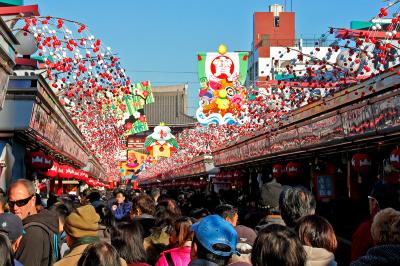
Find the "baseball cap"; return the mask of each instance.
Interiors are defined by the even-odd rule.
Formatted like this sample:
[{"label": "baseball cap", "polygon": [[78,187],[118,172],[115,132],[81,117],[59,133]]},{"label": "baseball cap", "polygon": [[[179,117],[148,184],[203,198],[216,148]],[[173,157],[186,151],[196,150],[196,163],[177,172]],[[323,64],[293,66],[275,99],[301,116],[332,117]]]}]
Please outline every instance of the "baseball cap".
[{"label": "baseball cap", "polygon": [[235,227],[238,237],[237,243],[237,247],[238,251],[242,254],[247,254],[251,253],[252,247],[255,241],[257,236],[256,232],[252,229],[248,227],[241,225],[239,225]]},{"label": "baseball cap", "polygon": [[[210,215],[203,218],[200,222],[196,223],[191,226],[192,231],[195,233],[196,238],[205,248],[211,252],[216,255],[227,257],[231,256],[233,254],[240,254],[236,251],[237,237],[237,233],[233,226],[225,220],[219,215]],[[226,245],[230,247],[230,251],[226,251],[216,250],[214,247],[215,244],[222,244]]]},{"label": "baseball cap", "polygon": [[399,186],[394,184],[384,183],[378,182],[380,183],[375,184],[375,185],[371,192],[368,198],[372,198],[376,199],[379,205],[380,209],[384,209],[390,207],[400,211],[400,188]]},{"label": "baseball cap", "polygon": [[4,214],[0,214],[0,232],[4,232],[7,233],[8,237],[10,240],[12,242],[16,240],[23,234],[24,230],[23,225],[21,219],[17,216],[11,213],[2,213]]}]

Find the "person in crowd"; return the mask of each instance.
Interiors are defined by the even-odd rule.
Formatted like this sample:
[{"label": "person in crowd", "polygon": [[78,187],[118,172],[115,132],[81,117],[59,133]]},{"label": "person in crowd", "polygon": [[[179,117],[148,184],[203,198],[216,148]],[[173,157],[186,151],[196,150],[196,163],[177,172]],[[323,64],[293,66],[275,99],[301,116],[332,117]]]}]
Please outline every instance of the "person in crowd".
[{"label": "person in crowd", "polygon": [[191,252],[191,259],[190,266],[223,266],[228,264],[233,254],[238,254],[236,250],[237,238],[237,233],[231,224],[218,215],[209,215],[197,223],[192,225],[192,230],[194,233]]},{"label": "person in crowd", "polygon": [[371,228],[371,233],[373,240],[377,245],[369,249],[366,255],[361,257],[356,261],[352,262],[351,266],[378,266],[400,265],[400,212],[395,210],[392,208],[387,208],[380,211],[375,215]]},{"label": "person in crowd", "polygon": [[257,266],[273,265],[286,266],[302,266],[306,265],[307,255],[297,235],[288,227],[276,224],[269,225],[260,231],[253,246],[251,257],[252,265]]},{"label": "person in crowd", "polygon": [[281,192],[279,200],[279,207],[281,214],[282,218],[286,225],[290,228],[294,228],[298,220],[302,217],[307,215],[311,215],[315,213],[316,206],[316,202],[314,197],[310,191],[303,187],[288,187]]},{"label": "person in crowd", "polygon": [[87,247],[84,251],[77,264],[79,266],[123,266],[124,264],[119,257],[117,250],[111,245],[106,242],[102,241],[100,242],[96,242],[89,245]]},{"label": "person in crowd", "polygon": [[36,198],[35,202],[36,212],[39,213],[44,209],[44,205],[43,204],[42,199],[39,193],[36,193],[35,196],[35,200]]},{"label": "person in crowd", "polygon": [[236,248],[240,255],[234,254],[233,255],[230,261],[230,266],[251,266],[251,253],[255,240],[257,236],[255,231],[252,229],[248,227],[241,225],[237,225],[235,229],[238,235],[238,238]]},{"label": "person in crowd", "polygon": [[148,266],[147,261],[146,253],[143,244],[143,234],[141,226],[137,221],[132,223],[119,223],[114,226],[111,231],[111,244],[116,248],[119,255],[122,258],[127,262],[128,266]]},{"label": "person in crowd", "polygon": [[[24,231],[22,222],[20,218],[15,215],[11,213],[3,213],[5,214],[0,214],[0,233],[5,233],[11,243],[11,248],[13,257],[20,244],[22,237]],[[14,264],[17,266],[22,266],[22,265],[18,260],[14,259]],[[0,265],[2,265],[1,262]]]},{"label": "person in crowd", "polygon": [[12,250],[10,241],[6,235],[0,232],[0,266],[10,266],[19,265],[14,263],[14,258]]},{"label": "person in crowd", "polygon": [[154,216],[155,210],[155,203],[151,197],[147,195],[143,194],[134,198],[131,211],[130,216],[133,221],[137,221],[140,223],[144,230],[144,235],[143,235],[145,238],[151,235],[150,229],[155,225],[155,220]]},{"label": "person in crowd", "polygon": [[39,213],[37,213],[36,205],[35,186],[31,181],[24,179],[19,179],[9,186],[9,202],[8,202],[11,212],[18,216],[22,221],[25,229],[25,233],[22,238],[21,242],[15,254],[16,259],[18,260],[26,266],[50,265],[59,259],[59,224],[57,214],[44,209]]},{"label": "person in crowd", "polygon": [[0,194],[0,214],[3,213],[7,212],[8,210],[6,195],[5,195],[1,193]]},{"label": "person in crowd", "polygon": [[209,215],[210,215],[210,213],[207,209],[203,208],[196,208],[198,209],[193,209],[190,213],[190,217],[192,217],[197,220],[199,220]]},{"label": "person in crowd", "polygon": [[64,231],[64,227],[66,219],[72,212],[73,210],[72,205],[71,205],[67,203],[63,203],[64,201],[59,201],[51,206],[49,210],[56,213],[58,217],[59,223],[60,243],[60,256],[63,257],[65,253],[69,250],[69,248],[66,242],[66,232]]},{"label": "person in crowd", "polygon": [[169,240],[171,235],[173,231],[173,226],[176,219],[181,216],[181,212],[175,201],[171,199],[165,199],[161,200],[161,196],[156,207],[155,216],[155,225],[151,231],[151,235],[145,238],[144,245],[147,252],[148,260],[149,264],[154,265],[157,261],[160,255],[163,251],[167,250],[170,244]]},{"label": "person in crowd", "polygon": [[282,185],[276,181],[276,179],[271,180],[273,181],[263,184],[261,191],[261,199],[262,205],[266,207],[267,211],[266,217],[262,219],[256,228],[259,232],[262,228],[271,224],[278,224],[285,225],[285,224],[280,213],[279,206],[279,201],[280,195],[283,189]]},{"label": "person in crowd", "polygon": [[156,205],[160,196],[161,195],[160,190],[159,188],[153,188],[150,193],[151,198],[154,200],[154,201]]},{"label": "person in crowd", "polygon": [[231,223],[235,228],[238,222],[238,209],[228,204],[221,204],[215,208],[214,214],[216,214],[220,216],[230,223]]},{"label": "person in crowd", "polygon": [[89,205],[85,205],[74,210],[65,220],[64,229],[66,233],[66,240],[68,245],[70,249],[69,253],[65,255],[62,259],[54,264],[56,266],[68,266],[77,265],[78,262],[84,251],[89,244],[99,241],[98,234],[99,223],[100,217],[96,212],[93,206]]},{"label": "person in crowd", "polygon": [[335,257],[333,253],[336,251],[337,246],[337,242],[336,238],[335,233],[331,225],[325,218],[315,215],[311,215],[300,218],[296,227],[296,231],[302,243],[307,254],[307,266],[336,266]]},{"label": "person in crowd", "polygon": [[400,210],[399,205],[398,191],[400,191],[399,186],[397,185],[378,182],[373,188],[369,196],[368,195],[370,217],[365,221],[361,223],[354,233],[352,237],[351,254],[351,260],[353,261],[357,259],[361,256],[365,255],[368,249],[374,246],[373,240],[371,234],[371,228],[374,216],[382,209],[390,207]]},{"label": "person in crowd", "polygon": [[128,201],[126,201],[125,193],[121,190],[116,193],[115,200],[111,207],[111,211],[113,216],[116,221],[121,221],[129,218],[130,213],[132,208],[132,203]]},{"label": "person in crowd", "polygon": [[189,264],[193,234],[191,231],[192,220],[188,217],[181,217],[175,221],[174,226],[174,230],[170,238],[170,244],[175,248],[162,252],[155,266],[161,266],[176,265],[185,266]]}]

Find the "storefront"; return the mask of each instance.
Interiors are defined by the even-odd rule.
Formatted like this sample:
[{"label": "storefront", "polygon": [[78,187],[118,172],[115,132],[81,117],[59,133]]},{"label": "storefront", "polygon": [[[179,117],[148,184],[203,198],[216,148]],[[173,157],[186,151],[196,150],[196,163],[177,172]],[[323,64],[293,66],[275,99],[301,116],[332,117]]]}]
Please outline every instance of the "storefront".
[{"label": "storefront", "polygon": [[[105,178],[104,170],[97,159],[93,156],[85,143],[83,136],[73,122],[44,78],[33,73],[29,75],[31,71],[27,70],[22,76],[11,76],[3,110],[0,113],[0,143],[1,149],[7,145],[10,154],[13,158],[12,174],[5,179],[8,184],[13,180],[23,177],[33,180],[45,180],[50,178],[50,186],[52,190],[65,192],[70,189],[77,190],[77,187],[62,186],[62,179],[68,179],[69,185],[79,185],[80,176],[78,170],[87,173],[87,178],[91,177],[96,179]],[[47,176],[55,162],[61,168],[65,167],[65,173],[58,168],[57,175]],[[56,188],[55,178],[59,180]]]}]

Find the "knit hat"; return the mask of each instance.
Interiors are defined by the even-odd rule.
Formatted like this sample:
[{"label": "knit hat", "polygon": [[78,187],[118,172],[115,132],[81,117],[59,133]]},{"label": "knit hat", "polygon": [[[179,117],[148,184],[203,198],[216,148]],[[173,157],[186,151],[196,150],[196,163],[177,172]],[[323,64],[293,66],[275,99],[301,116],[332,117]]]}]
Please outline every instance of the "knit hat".
[{"label": "knit hat", "polygon": [[279,208],[279,200],[280,194],[282,191],[282,185],[278,183],[275,181],[271,181],[271,182],[264,184],[261,189],[261,196],[263,205],[267,206],[271,208]]},{"label": "knit hat", "polygon": [[78,208],[67,217],[65,222],[64,229],[68,235],[78,239],[83,237],[90,236],[97,236],[97,234],[99,227],[100,216],[96,212],[93,206],[90,205],[86,205]]}]

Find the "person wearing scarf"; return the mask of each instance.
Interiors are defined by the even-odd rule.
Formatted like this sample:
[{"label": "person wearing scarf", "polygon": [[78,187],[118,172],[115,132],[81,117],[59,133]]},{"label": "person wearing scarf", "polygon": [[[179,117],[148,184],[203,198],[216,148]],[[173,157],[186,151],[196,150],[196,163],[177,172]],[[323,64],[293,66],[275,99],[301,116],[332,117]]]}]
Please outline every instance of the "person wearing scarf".
[{"label": "person wearing scarf", "polygon": [[[67,217],[65,222],[64,229],[66,233],[66,240],[70,250],[61,260],[54,264],[54,266],[73,266],[77,265],[80,258],[88,245],[93,243],[99,241],[98,234],[99,225],[100,217],[96,212],[93,206],[89,205],[86,205],[78,208]],[[121,259],[121,263],[123,266],[128,264]]]}]

